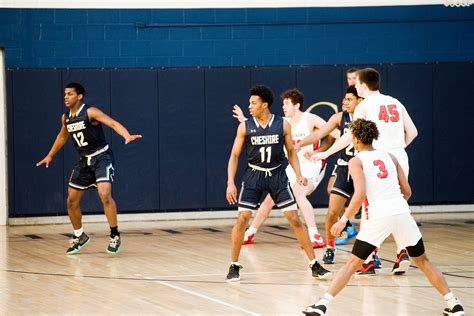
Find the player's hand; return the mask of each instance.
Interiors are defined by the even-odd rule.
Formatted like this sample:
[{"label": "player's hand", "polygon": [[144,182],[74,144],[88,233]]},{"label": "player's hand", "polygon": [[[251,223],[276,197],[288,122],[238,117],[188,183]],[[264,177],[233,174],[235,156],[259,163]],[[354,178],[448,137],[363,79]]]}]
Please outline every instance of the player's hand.
[{"label": "player's hand", "polygon": [[44,158],[36,164],[37,168],[39,166],[45,165],[46,168],[48,168],[50,163],[51,163],[52,159],[52,157],[48,156],[47,156]]},{"label": "player's hand", "polygon": [[130,135],[130,136],[125,138],[125,144],[128,144],[138,139],[142,138],[142,135]]},{"label": "player's hand", "polygon": [[301,145],[300,147],[299,143],[298,143],[294,145],[294,149],[297,154],[301,149]]},{"label": "player's hand", "polygon": [[313,152],[305,151],[303,155],[307,160],[311,160],[311,159]]},{"label": "player's hand", "polygon": [[230,205],[233,205],[237,203],[237,189],[235,185],[236,184],[228,184],[226,192],[226,198]]},{"label": "player's hand", "polygon": [[330,231],[333,236],[337,238],[341,233],[345,227],[346,225],[347,224],[339,220],[333,225],[332,226]]},{"label": "player's hand", "polygon": [[316,153],[311,156],[311,160],[316,161],[318,161],[323,160],[328,158],[328,154],[327,156],[326,152],[318,152]]},{"label": "player's hand", "polygon": [[297,182],[299,185],[306,186],[308,185],[308,179],[302,176],[298,176],[300,177],[297,177]]},{"label": "player's hand", "polygon": [[242,123],[248,119],[244,116],[242,109],[236,104],[235,104],[232,111],[233,113],[233,117],[237,119],[237,120]]}]

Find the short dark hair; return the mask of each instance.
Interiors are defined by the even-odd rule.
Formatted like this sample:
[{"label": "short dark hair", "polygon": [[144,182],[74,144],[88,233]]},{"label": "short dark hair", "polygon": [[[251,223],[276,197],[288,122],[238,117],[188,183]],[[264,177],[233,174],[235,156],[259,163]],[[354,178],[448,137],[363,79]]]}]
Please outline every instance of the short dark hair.
[{"label": "short dark hair", "polygon": [[358,68],[352,67],[353,68],[349,68],[346,72],[346,74],[358,72],[359,70]]},{"label": "short dark hair", "polygon": [[281,98],[282,100],[286,99],[290,99],[293,104],[295,104],[299,103],[300,105],[300,110],[303,110],[304,95],[303,94],[301,91],[295,88],[284,91],[281,95]]},{"label": "short dark hair", "polygon": [[346,94],[352,94],[358,99],[360,98],[357,92],[357,88],[356,90],[355,85],[350,85],[350,86],[346,88]]},{"label": "short dark hair", "polygon": [[259,96],[263,101],[264,102],[268,103],[268,105],[269,109],[273,102],[274,98],[271,89],[266,86],[262,85],[259,85],[252,87],[249,92],[249,95],[252,96],[252,95]]},{"label": "short dark hair", "polygon": [[74,82],[70,83],[69,83],[64,87],[66,88],[70,88],[74,89],[77,94],[79,95],[79,94],[83,95],[84,98],[85,94],[85,90],[84,88],[81,84]]},{"label": "short dark hair", "polygon": [[358,78],[360,83],[365,83],[370,90],[373,91],[379,90],[380,84],[380,75],[378,71],[372,68],[364,68],[366,69],[359,70],[357,73]]},{"label": "short dark hair", "polygon": [[377,126],[373,121],[362,119],[358,119],[350,123],[349,127],[352,133],[352,135],[366,145],[370,144],[379,137],[379,132]]}]

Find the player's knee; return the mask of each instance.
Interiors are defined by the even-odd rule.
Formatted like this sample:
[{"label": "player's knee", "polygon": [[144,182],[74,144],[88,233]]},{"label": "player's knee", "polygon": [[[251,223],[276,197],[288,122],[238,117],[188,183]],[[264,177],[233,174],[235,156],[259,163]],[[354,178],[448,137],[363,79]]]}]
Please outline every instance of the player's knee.
[{"label": "player's knee", "polygon": [[78,206],[80,202],[80,199],[75,197],[68,196],[67,199],[67,207],[70,208]]},{"label": "player's knee", "polygon": [[112,197],[110,192],[99,192],[99,197],[101,201],[104,205],[107,205],[111,203],[112,201]]}]

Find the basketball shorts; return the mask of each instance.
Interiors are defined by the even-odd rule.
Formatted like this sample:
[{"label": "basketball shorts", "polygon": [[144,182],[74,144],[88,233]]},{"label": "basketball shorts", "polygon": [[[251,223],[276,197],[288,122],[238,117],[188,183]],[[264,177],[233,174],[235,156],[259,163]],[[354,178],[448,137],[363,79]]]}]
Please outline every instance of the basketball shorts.
[{"label": "basketball shorts", "polygon": [[81,190],[85,190],[93,186],[95,187],[98,182],[113,182],[114,173],[113,162],[113,154],[110,149],[105,152],[93,157],[89,158],[81,156],[80,160],[75,165],[72,171],[69,181],[69,186],[75,189]]},{"label": "basketball shorts", "polygon": [[354,188],[352,179],[349,174],[348,166],[343,166],[337,165],[337,167],[333,173],[335,173],[335,178],[333,186],[331,190],[331,193],[339,195],[348,199],[351,197],[354,192]]},{"label": "basketball shorts", "polygon": [[271,171],[271,175],[266,174],[266,172],[257,170],[247,169],[244,175],[238,201],[239,211],[246,210],[254,211],[258,209],[260,203],[268,192],[275,203],[277,207],[283,211],[297,210],[296,201],[291,188],[284,168],[281,167]]},{"label": "basketball shorts", "polygon": [[364,221],[364,223],[356,238],[359,240],[364,241],[378,248],[389,235],[392,234],[397,245],[400,249],[411,246],[415,246],[422,236],[420,231],[415,221],[409,212],[395,215],[378,218],[370,218]]},{"label": "basketball shorts", "polygon": [[[312,184],[314,190],[316,189],[324,177],[326,169],[326,163],[322,161],[318,161],[316,162],[300,162],[300,165],[302,176],[308,179],[308,184]],[[291,186],[293,188],[296,183],[296,175],[291,165],[288,165],[286,169],[286,173]]]}]

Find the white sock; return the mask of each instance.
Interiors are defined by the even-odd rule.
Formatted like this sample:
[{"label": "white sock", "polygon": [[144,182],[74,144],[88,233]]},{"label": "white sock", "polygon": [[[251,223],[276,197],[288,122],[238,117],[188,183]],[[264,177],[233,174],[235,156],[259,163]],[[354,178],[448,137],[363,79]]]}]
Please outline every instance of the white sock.
[{"label": "white sock", "polygon": [[445,295],[444,296],[444,300],[446,301],[448,308],[452,308],[456,305],[460,303],[460,301],[456,298],[452,292],[450,292]]},{"label": "white sock", "polygon": [[323,296],[316,304],[317,305],[322,305],[327,306],[328,304],[334,297],[330,294],[326,292]]},{"label": "white sock", "polygon": [[233,264],[239,266],[240,266],[240,264],[237,260],[237,262],[231,262],[231,266]]},{"label": "white sock", "polygon": [[308,232],[310,237],[313,238],[315,234],[319,234],[318,230],[316,226],[308,228]]},{"label": "white sock", "polygon": [[248,235],[255,234],[257,234],[255,233],[259,230],[258,229],[252,226],[251,226],[247,229],[247,233]]},{"label": "white sock", "polygon": [[310,261],[310,266],[309,264],[310,267],[316,263],[317,261],[317,259],[314,259]]},{"label": "white sock", "polygon": [[74,233],[75,237],[80,237],[83,233],[83,228],[81,227],[80,229],[76,230],[74,230]]}]

